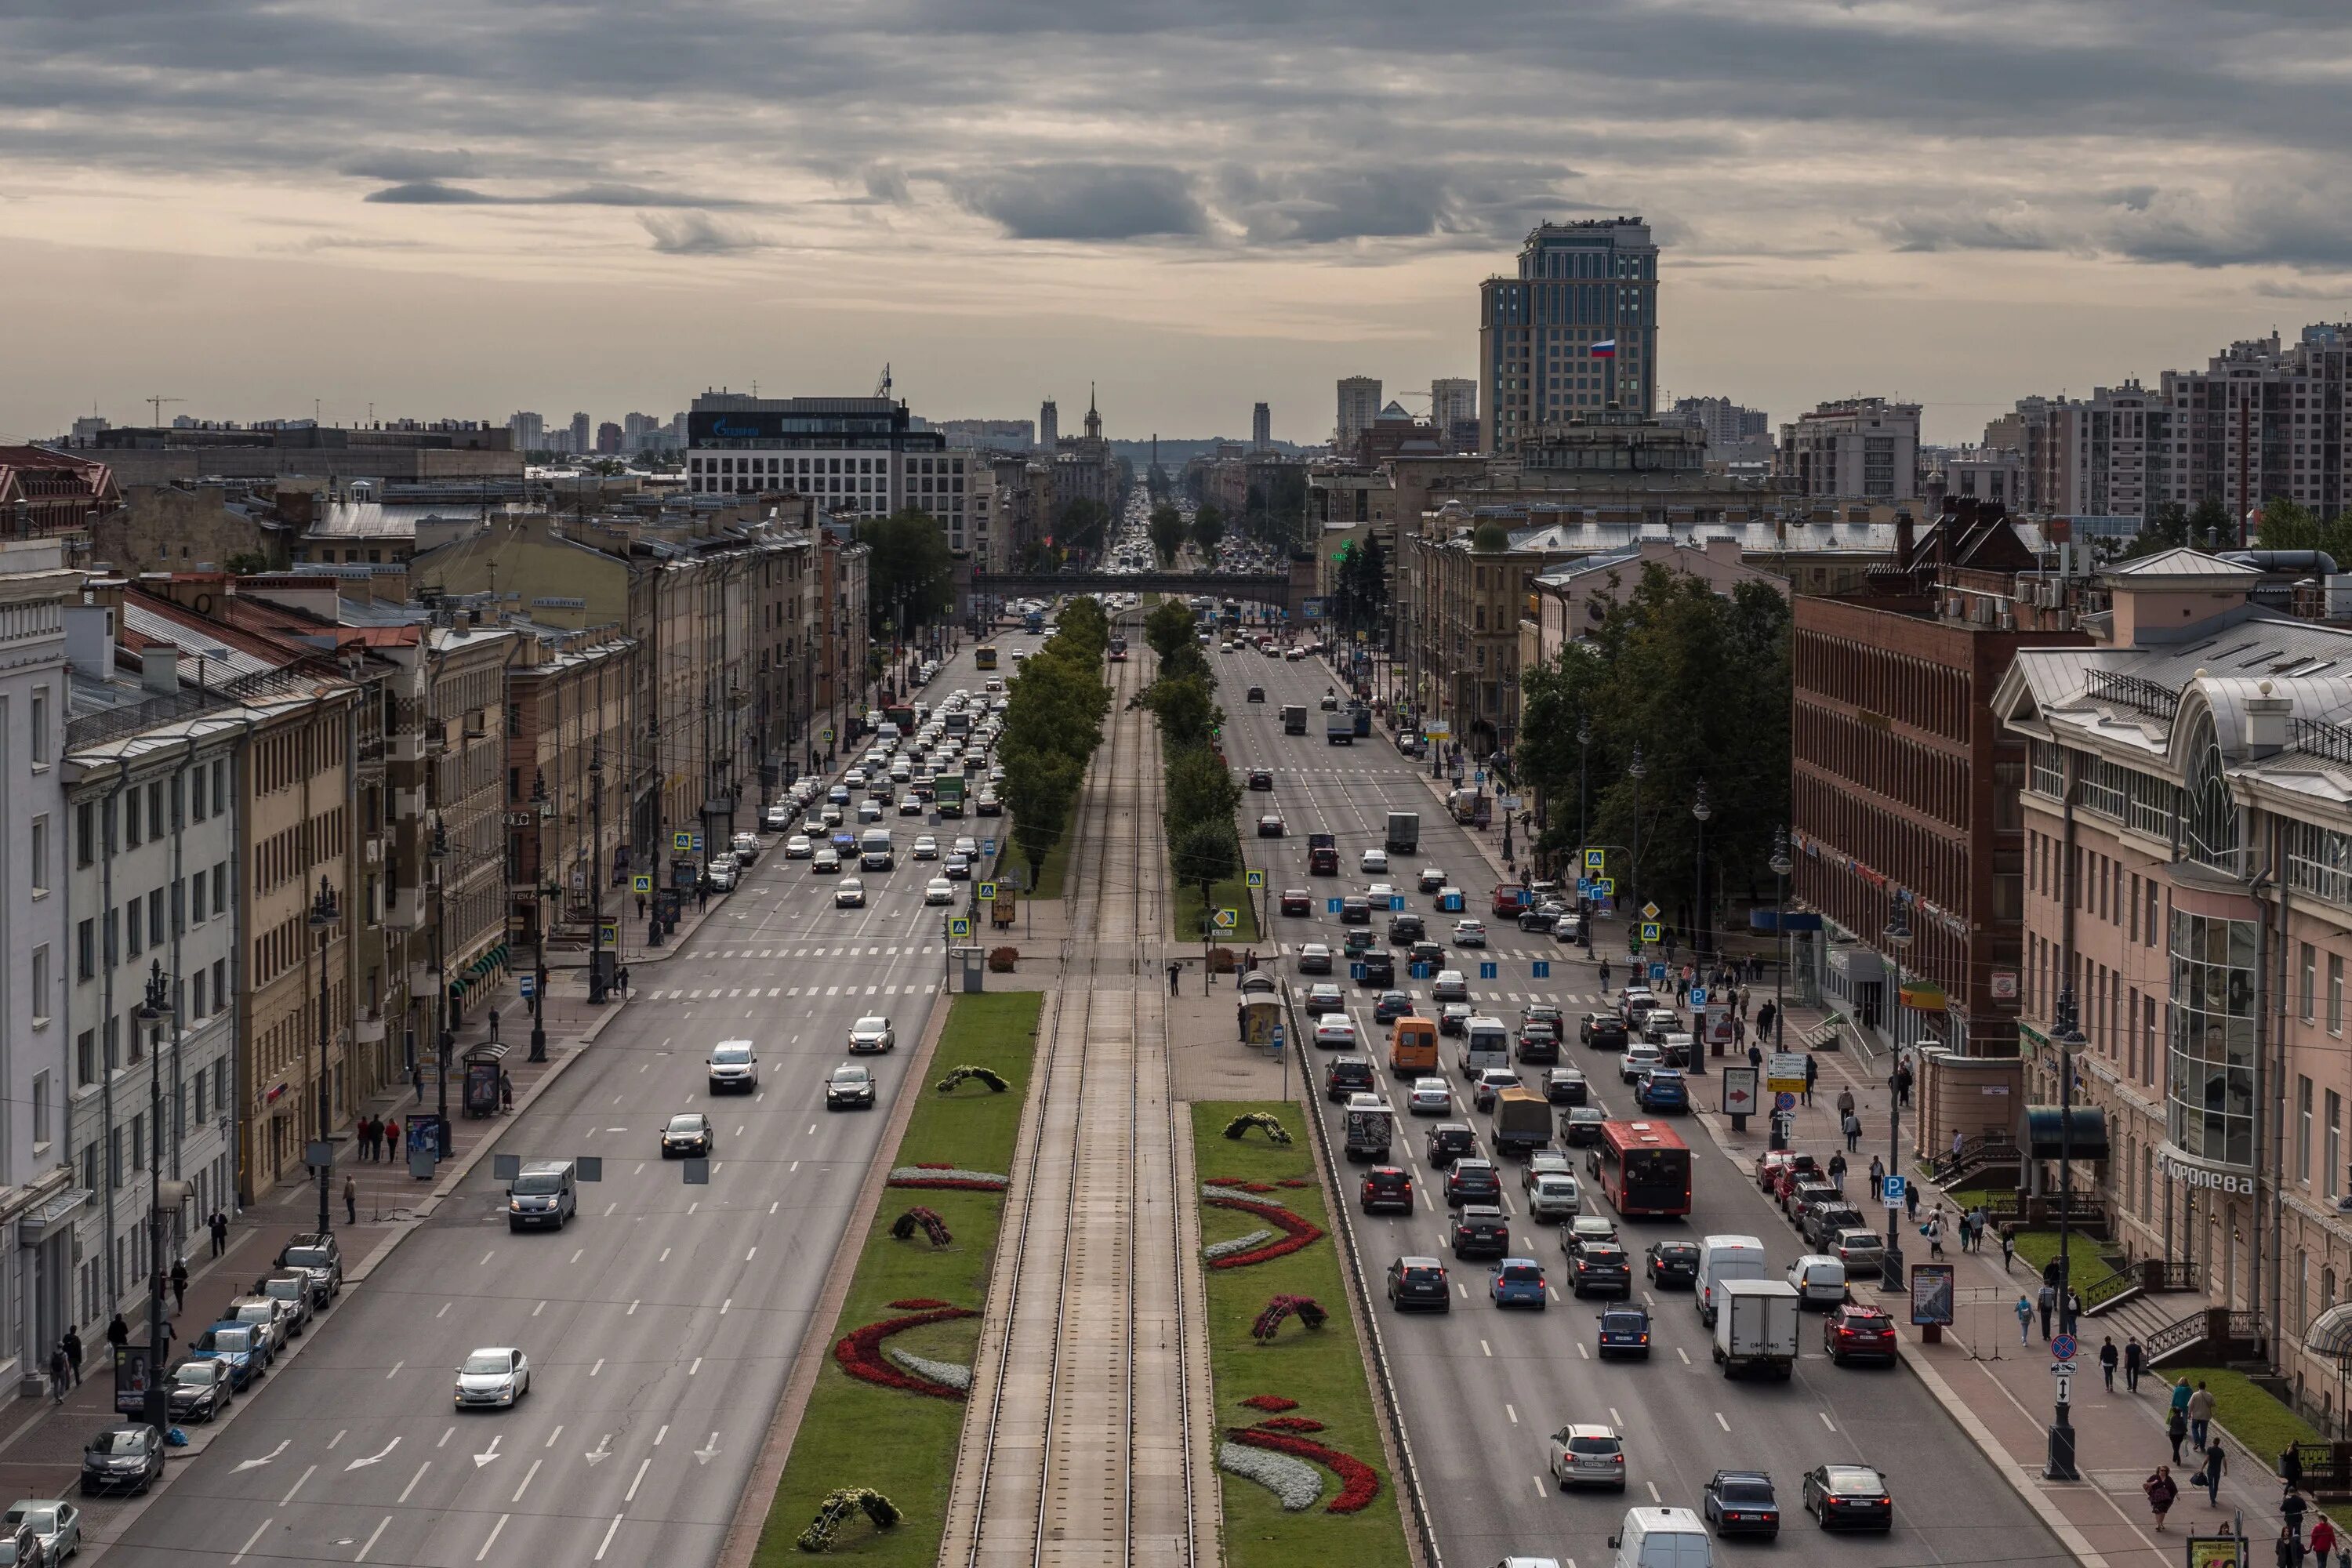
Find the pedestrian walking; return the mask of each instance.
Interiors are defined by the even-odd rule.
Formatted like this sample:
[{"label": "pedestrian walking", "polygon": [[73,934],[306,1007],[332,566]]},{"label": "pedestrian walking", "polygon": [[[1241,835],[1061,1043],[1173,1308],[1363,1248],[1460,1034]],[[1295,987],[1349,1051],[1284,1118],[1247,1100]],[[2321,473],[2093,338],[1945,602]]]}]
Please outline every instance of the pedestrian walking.
[{"label": "pedestrian walking", "polygon": [[1835,1109],[1842,1119],[1852,1116],[1857,1111],[1857,1102],[1850,1086],[1841,1089],[1834,1104]]},{"label": "pedestrian walking", "polygon": [[1870,1161],[1869,1173],[1872,1192],[1875,1193],[1882,1190],[1885,1173],[1884,1160],[1874,1152]]},{"label": "pedestrian walking", "polygon": [[1961,1211],[1956,1218],[1956,1226],[1960,1249],[1965,1255],[1972,1250],[1976,1237],[1973,1217],[1968,1211]]},{"label": "pedestrian walking", "polygon": [[2080,1295],[2070,1286],[2063,1293],[2062,1306],[2062,1324],[2064,1331],[2070,1335],[2074,1334],[2081,1312]]},{"label": "pedestrian walking", "polygon": [[2301,1546],[2302,1521],[2308,1507],[2299,1490],[2290,1486],[2281,1500],[2280,1508],[2284,1530],[2291,1537],[2299,1551]]},{"label": "pedestrian walking", "polygon": [[514,1092],[510,1075],[502,1070],[500,1074],[499,1084],[502,1111],[510,1112],[513,1108]]},{"label": "pedestrian walking", "polygon": [[1913,1078],[1912,1071],[1908,1062],[1905,1061],[1897,1064],[1892,1078],[1892,1085],[1896,1094],[1898,1105],[1906,1107],[1910,1106]]},{"label": "pedestrian walking", "polygon": [[2036,1300],[2040,1320],[2042,1336],[2046,1343],[2052,1338],[2052,1320],[2056,1305],[2056,1293],[2053,1287],[2045,1281],[2038,1292]]},{"label": "pedestrian walking", "polygon": [[174,1294],[174,1313],[184,1310],[184,1299],[188,1279],[188,1271],[184,1258],[174,1261],[170,1276],[170,1283]]},{"label": "pedestrian walking", "polygon": [[2029,1334],[2033,1313],[2032,1303],[2024,1294],[2021,1293],[2013,1310],[2019,1324],[2021,1347],[2029,1343]]},{"label": "pedestrian walking", "polygon": [[111,1317],[105,1331],[106,1338],[110,1347],[120,1349],[127,1345],[129,1338],[129,1328],[121,1314],[117,1312]]},{"label": "pedestrian walking", "polygon": [[394,1159],[398,1159],[399,1142],[399,1125],[395,1118],[387,1118],[384,1122],[384,1134],[387,1146],[392,1151]]},{"label": "pedestrian walking", "polygon": [[2281,1533],[2274,1547],[2274,1562],[2278,1568],[2300,1568],[2304,1559],[2304,1548],[2292,1525],[2283,1525]]},{"label": "pedestrian walking", "polygon": [[1598,969],[1598,984],[1604,994],[1611,986],[1611,965],[1605,957],[1601,960]]},{"label": "pedestrian walking", "polygon": [[2189,1423],[2191,1447],[2200,1451],[2207,1446],[2208,1434],[2215,1402],[2208,1384],[2201,1379],[2185,1406]]},{"label": "pedestrian walking", "polygon": [[2110,1393],[2113,1389],[2115,1373],[2120,1360],[2119,1352],[2111,1335],[2105,1337],[2098,1356],[2105,1388]]},{"label": "pedestrian walking", "polygon": [[2013,1236],[2005,1228],[2001,1231],[2000,1239],[2004,1272],[2010,1272],[2014,1259],[2015,1245]]},{"label": "pedestrian walking", "polygon": [[2170,1444],[2174,1463],[2179,1462],[2180,1447],[2188,1436],[2188,1423],[2184,1409],[2176,1407],[2168,1410],[2166,1432]]},{"label": "pedestrian walking", "polygon": [[1747,1037],[1747,1025],[1745,1019],[1735,1016],[1733,1019],[1733,1025],[1736,1047],[1744,1045]]},{"label": "pedestrian walking", "polygon": [[1905,1198],[1907,1218],[1914,1223],[1917,1221],[1920,1200],[1918,1184],[1915,1183],[1906,1183],[1905,1190]]},{"label": "pedestrian walking", "polygon": [[81,1380],[85,1348],[77,1329],[68,1328],[61,1342],[68,1362],[73,1384],[78,1387]]},{"label": "pedestrian walking", "polygon": [[1819,1069],[1817,1058],[1809,1051],[1804,1058],[1804,1084],[1801,1103],[1811,1107]]},{"label": "pedestrian walking", "polygon": [[1777,1009],[1773,1003],[1768,1000],[1758,1009],[1756,1018],[1758,1035],[1761,1037],[1767,1038],[1770,1037]]},{"label": "pedestrian walking", "polygon": [[1747,1056],[1751,1068],[1759,1070],[1763,1054],[1759,1044],[1751,1043],[1748,1047]]},{"label": "pedestrian walking", "polygon": [[1837,1193],[1843,1197],[1845,1191],[1845,1177],[1849,1167],[1843,1152],[1833,1152],[1826,1167]]},{"label": "pedestrian walking", "polygon": [[2157,1531],[2161,1531],[2165,1529],[2165,1518],[2178,1494],[2178,1485],[2173,1479],[2167,1466],[2159,1465],[2155,1471],[2143,1484],[2143,1490],[2151,1508]]},{"label": "pedestrian walking", "polygon": [[2316,1568],[2327,1568],[2339,1542],[2339,1535],[2329,1516],[2323,1512],[2313,1525],[2310,1537],[2310,1547]]},{"label": "pedestrian walking", "polygon": [[2145,1369],[2146,1352],[2135,1332],[2127,1340],[2123,1351],[2123,1362],[2127,1393],[2136,1394],[2139,1381]]},{"label": "pedestrian walking", "polygon": [[2279,1472],[2285,1483],[2290,1494],[2297,1493],[2302,1489],[2304,1479],[2303,1464],[2299,1449],[2295,1443],[2291,1440],[2280,1457]]},{"label": "pedestrian walking", "polygon": [[1943,1258],[1943,1225],[1939,1208],[1931,1217],[1924,1228],[1924,1232],[1929,1243],[1931,1260]]},{"label": "pedestrian walking", "polygon": [[2226,1447],[2219,1434],[2214,1433],[2204,1448],[2202,1465],[2194,1479],[2207,1487],[2210,1506],[2218,1507],[2218,1491],[2226,1469]]},{"label": "pedestrian walking", "polygon": [[356,1202],[357,1191],[354,1177],[347,1173],[342,1189],[342,1195],[347,1213],[347,1224],[356,1225]]},{"label": "pedestrian walking", "polygon": [[1956,1130],[1953,1134],[1949,1153],[1949,1163],[1948,1169],[1956,1168],[1961,1163],[1965,1141],[1962,1132]]},{"label": "pedestrian walking", "polygon": [[1181,973],[1181,962],[1171,961],[1168,967],[1170,985],[1170,994],[1173,996],[1179,994],[1179,981]]},{"label": "pedestrian walking", "polygon": [[1859,1116],[1849,1110],[1843,1117],[1841,1125],[1846,1140],[1847,1152],[1857,1152],[1859,1142],[1863,1130]]},{"label": "pedestrian walking", "polygon": [[70,1365],[61,1343],[53,1348],[48,1361],[48,1371],[54,1404],[62,1405],[70,1388]]},{"label": "pedestrian walking", "polygon": [[208,1226],[211,1236],[212,1256],[216,1258],[225,1254],[228,1227],[228,1223],[225,1213],[216,1209],[211,1217]]}]

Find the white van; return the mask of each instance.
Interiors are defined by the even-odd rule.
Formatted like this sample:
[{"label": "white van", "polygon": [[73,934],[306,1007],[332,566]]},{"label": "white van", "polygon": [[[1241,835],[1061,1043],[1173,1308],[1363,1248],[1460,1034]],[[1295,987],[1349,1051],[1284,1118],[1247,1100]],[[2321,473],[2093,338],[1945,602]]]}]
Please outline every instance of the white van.
[{"label": "white van", "polygon": [[1479,1072],[1488,1068],[1509,1068],[1509,1036],[1505,1025],[1498,1018],[1475,1015],[1466,1022],[1464,1039],[1458,1056],[1458,1067],[1465,1077],[1475,1080]]},{"label": "white van", "polygon": [[1714,1568],[1710,1542],[1701,1519],[1688,1508],[1639,1507],[1628,1510],[1617,1532],[1607,1539],[1616,1552],[1612,1568]]},{"label": "white van", "polygon": [[1806,1255],[1798,1258],[1788,1272],[1787,1282],[1797,1289],[1801,1304],[1832,1309],[1844,1302],[1847,1290],[1847,1277],[1844,1264],[1838,1258],[1825,1255]]},{"label": "white van", "polygon": [[1767,1278],[1768,1263],[1763,1243],[1753,1236],[1723,1234],[1702,1237],[1698,1270],[1694,1290],[1695,1304],[1702,1321],[1712,1327],[1717,1318],[1717,1286],[1732,1279],[1762,1279]]},{"label": "white van", "polygon": [[895,868],[895,853],[891,835],[887,829],[870,828],[862,835],[860,842],[860,868],[868,871],[888,871]]}]

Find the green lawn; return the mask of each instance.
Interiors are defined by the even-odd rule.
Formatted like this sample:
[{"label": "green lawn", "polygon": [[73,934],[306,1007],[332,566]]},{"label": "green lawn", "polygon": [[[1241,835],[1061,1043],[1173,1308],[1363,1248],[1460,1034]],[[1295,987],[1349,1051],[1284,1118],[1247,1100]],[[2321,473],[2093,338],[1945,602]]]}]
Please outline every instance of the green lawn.
[{"label": "green lawn", "polygon": [[[937,1558],[966,1405],[849,1378],[828,1352],[798,1431],[754,1560],[764,1567],[806,1560],[793,1544],[827,1493],[842,1486],[870,1486],[893,1500],[906,1517],[889,1531],[876,1531],[861,1513],[843,1528],[830,1554],[871,1563],[928,1568]],[[950,1097],[923,1090],[893,1163],[946,1163],[977,1170],[1009,1172],[1031,1070],[1043,994],[1030,992],[956,995],[933,1065],[932,1083],[957,1066],[985,1066],[1005,1077],[1011,1088],[1000,1095],[969,1081]],[[834,1341],[856,1327],[898,1315],[887,1303],[904,1298],[934,1298],[977,1310],[982,1307],[1004,1198],[988,1192],[887,1190],[837,1323],[811,1327]],[[893,1337],[889,1342],[922,1356],[969,1363],[976,1353],[979,1318],[927,1325]],[[888,1226],[907,1208],[919,1205],[940,1213],[954,1238],[948,1247],[935,1249],[922,1235],[904,1243],[891,1238]]]},{"label": "green lawn", "polygon": [[[1370,1506],[1350,1516],[1322,1510],[1339,1492],[1339,1481],[1327,1473],[1323,1504],[1286,1514],[1270,1491],[1254,1481],[1221,1472],[1227,1568],[1292,1568],[1300,1563],[1345,1563],[1349,1568],[1403,1568],[1410,1561],[1392,1479],[1388,1473],[1334,1236],[1325,1237],[1295,1254],[1244,1268],[1206,1270],[1208,1328],[1216,1414],[1221,1428],[1248,1425],[1261,1416],[1239,1402],[1267,1393],[1298,1402],[1292,1414],[1325,1424],[1313,1439],[1353,1456],[1381,1473],[1382,1491]],[[1287,1102],[1204,1102],[1192,1106],[1196,1168],[1202,1180],[1316,1181],[1317,1167],[1300,1107]],[[1290,1318],[1272,1344],[1259,1345],[1250,1336],[1251,1324],[1271,1296],[1280,1294],[1311,1296],[1331,1314],[1324,1329],[1310,1331]],[[1234,1117],[1250,1111],[1271,1111],[1293,1132],[1294,1143],[1276,1147],[1255,1131],[1241,1142],[1224,1139],[1223,1128]],[[1204,1245],[1262,1228],[1252,1216],[1224,1208],[1201,1209]],[[1328,1232],[1333,1225],[1320,1184],[1278,1190],[1278,1200]]]},{"label": "green lawn", "polygon": [[[2070,1279],[2078,1289],[2087,1283],[2105,1277],[2115,1269],[2102,1242],[2077,1233],[2069,1235]],[[2058,1233],[2054,1230],[2021,1230],[2015,1236],[2017,1256],[2038,1272],[2059,1254]]]},{"label": "green lawn", "polygon": [[[2205,1382],[2215,1399],[2215,1421],[2250,1448],[2273,1472],[2277,1458],[2290,1441],[2319,1442],[2323,1435],[2240,1372],[2223,1368],[2167,1367],[2158,1373],[2168,1380],[2186,1376],[2192,1387]],[[2340,1504],[2324,1510],[2341,1529],[2352,1519],[2352,1508]]]},{"label": "green lawn", "polygon": [[[1209,906],[1212,910],[1231,908],[1237,911],[1238,924],[1234,932],[1220,939],[1222,944],[1254,943],[1262,939],[1252,893],[1240,875],[1213,885]],[[1202,905],[1196,887],[1172,885],[1173,923],[1171,928],[1176,941],[1199,942],[1202,930]],[[1257,889],[1255,898],[1262,900],[1267,896],[1267,889]]]}]

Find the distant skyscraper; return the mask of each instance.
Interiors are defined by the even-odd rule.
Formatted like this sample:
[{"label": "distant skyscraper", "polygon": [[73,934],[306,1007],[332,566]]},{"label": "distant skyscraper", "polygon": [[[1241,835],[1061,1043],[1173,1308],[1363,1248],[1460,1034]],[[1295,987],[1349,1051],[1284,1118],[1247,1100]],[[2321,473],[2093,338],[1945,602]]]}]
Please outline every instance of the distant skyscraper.
[{"label": "distant skyscraper", "polygon": [[624,432],[621,426],[606,420],[597,426],[595,434],[595,451],[601,455],[617,455],[624,450]]},{"label": "distant skyscraper", "polygon": [[1658,251],[1646,223],[1638,216],[1539,225],[1518,254],[1517,277],[1492,277],[1481,285],[1479,379],[1485,387],[1482,429],[1485,450],[1511,452],[1548,423],[1559,423],[1602,407],[1612,397],[1624,409],[1646,415],[1654,407]]},{"label": "distant skyscraper", "polygon": [[1719,396],[1677,397],[1671,411],[1676,419],[1706,432],[1710,447],[1726,447],[1771,435],[1768,412],[1748,408]]},{"label": "distant skyscraper", "polygon": [[1038,445],[1049,453],[1056,447],[1058,440],[1058,413],[1056,402],[1051,398],[1042,401],[1038,421]]},{"label": "distant skyscraper", "polygon": [[1376,419],[1381,405],[1382,383],[1376,377],[1352,376],[1339,380],[1335,442],[1342,455],[1353,452],[1359,437]]},{"label": "distant skyscraper", "polygon": [[1269,448],[1271,445],[1269,404],[1262,401],[1255,404],[1252,423],[1253,449],[1263,451]]},{"label": "distant skyscraper", "polygon": [[593,450],[593,434],[590,416],[584,412],[575,412],[570,423],[571,443],[568,450],[574,454],[584,454]]},{"label": "distant skyscraper", "polygon": [[542,450],[547,447],[544,417],[535,412],[517,412],[509,417],[509,425],[512,447],[519,451]]},{"label": "distant skyscraper", "polygon": [[1476,382],[1471,378],[1444,377],[1433,379],[1431,424],[1443,431],[1456,421],[1476,421],[1478,402]]}]

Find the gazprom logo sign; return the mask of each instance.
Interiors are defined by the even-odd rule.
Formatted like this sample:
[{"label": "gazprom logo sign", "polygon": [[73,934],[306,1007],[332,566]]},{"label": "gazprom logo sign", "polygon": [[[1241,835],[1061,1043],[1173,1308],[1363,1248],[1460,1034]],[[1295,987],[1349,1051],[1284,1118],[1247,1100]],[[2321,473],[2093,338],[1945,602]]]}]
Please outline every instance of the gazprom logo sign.
[{"label": "gazprom logo sign", "polygon": [[756,425],[733,424],[721,417],[713,423],[710,428],[711,435],[719,437],[735,437],[756,438],[764,433]]}]

